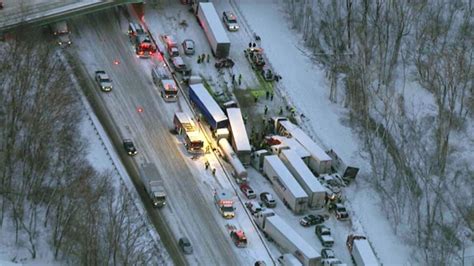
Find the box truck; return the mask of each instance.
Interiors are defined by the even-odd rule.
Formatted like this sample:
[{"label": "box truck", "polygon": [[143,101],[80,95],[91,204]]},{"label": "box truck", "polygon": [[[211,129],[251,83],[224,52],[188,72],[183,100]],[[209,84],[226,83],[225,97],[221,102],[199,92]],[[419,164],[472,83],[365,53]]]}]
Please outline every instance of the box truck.
[{"label": "box truck", "polygon": [[151,163],[146,163],[141,165],[140,169],[139,169],[142,180],[145,186],[145,188],[151,200],[154,207],[161,207],[165,206],[166,202],[166,194],[161,177],[157,168],[155,164]]},{"label": "box truck", "polygon": [[300,214],[307,210],[308,204],[308,196],[307,194],[289,171],[278,157],[277,155],[270,155],[264,157],[264,161],[263,168],[264,173],[271,182],[277,195],[281,198],[284,204],[292,210],[295,214]]}]

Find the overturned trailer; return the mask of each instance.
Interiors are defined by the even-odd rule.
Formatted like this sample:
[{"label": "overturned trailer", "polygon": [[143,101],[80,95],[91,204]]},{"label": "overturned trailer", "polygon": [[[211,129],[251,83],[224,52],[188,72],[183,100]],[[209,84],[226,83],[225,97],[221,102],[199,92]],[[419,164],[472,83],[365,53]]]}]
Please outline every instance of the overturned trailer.
[{"label": "overturned trailer", "polygon": [[224,154],[226,159],[232,166],[234,170],[234,176],[236,179],[237,183],[243,183],[247,181],[248,174],[247,171],[240,160],[237,155],[234,151],[226,138],[221,138],[218,142],[219,146]]}]

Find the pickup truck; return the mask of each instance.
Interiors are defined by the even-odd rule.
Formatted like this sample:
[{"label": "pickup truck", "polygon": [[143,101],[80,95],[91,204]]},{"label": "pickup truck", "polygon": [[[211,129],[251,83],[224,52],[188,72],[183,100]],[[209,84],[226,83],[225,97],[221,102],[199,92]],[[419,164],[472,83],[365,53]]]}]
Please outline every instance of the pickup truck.
[{"label": "pickup truck", "polygon": [[323,247],[332,247],[334,244],[334,239],[332,238],[330,228],[329,228],[324,225],[317,225],[315,229],[315,232]]}]

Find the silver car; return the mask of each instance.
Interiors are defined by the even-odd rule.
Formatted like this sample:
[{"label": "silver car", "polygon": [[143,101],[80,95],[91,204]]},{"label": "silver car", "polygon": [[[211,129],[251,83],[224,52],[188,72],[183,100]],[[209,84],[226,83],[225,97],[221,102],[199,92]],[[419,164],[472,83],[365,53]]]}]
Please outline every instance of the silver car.
[{"label": "silver car", "polygon": [[183,50],[186,55],[193,55],[195,52],[195,45],[194,41],[190,39],[187,39],[182,42],[182,44]]}]

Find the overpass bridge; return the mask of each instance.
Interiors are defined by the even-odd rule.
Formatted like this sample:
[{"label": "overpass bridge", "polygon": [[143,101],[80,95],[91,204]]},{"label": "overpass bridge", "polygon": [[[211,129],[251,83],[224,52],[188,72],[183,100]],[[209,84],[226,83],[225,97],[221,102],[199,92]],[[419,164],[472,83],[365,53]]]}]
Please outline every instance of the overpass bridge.
[{"label": "overpass bridge", "polygon": [[145,0],[4,0],[4,8],[0,10],[0,32],[4,32],[16,29],[15,28],[29,25],[40,26],[63,20],[70,17],[82,15],[98,11],[119,5],[135,3],[143,3]]}]

